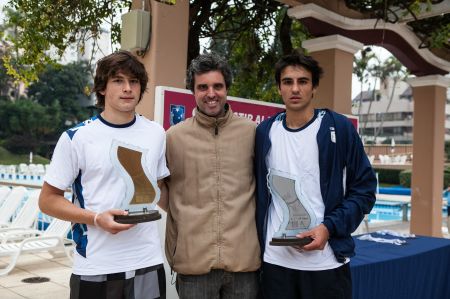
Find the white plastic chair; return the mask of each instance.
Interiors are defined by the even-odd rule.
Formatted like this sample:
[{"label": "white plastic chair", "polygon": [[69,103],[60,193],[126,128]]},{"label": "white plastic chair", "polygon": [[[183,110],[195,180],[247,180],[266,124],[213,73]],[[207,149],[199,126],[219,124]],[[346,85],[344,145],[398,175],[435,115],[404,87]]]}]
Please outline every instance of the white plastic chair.
[{"label": "white plastic chair", "polygon": [[37,175],[45,175],[45,168],[43,164],[36,164]]},{"label": "white plastic chair", "polygon": [[72,261],[72,246],[66,248],[65,243],[70,241],[73,246],[73,241],[66,238],[66,236],[71,226],[70,222],[54,218],[46,230],[39,236],[27,238],[20,242],[0,244],[0,256],[10,256],[11,258],[9,264],[4,268],[0,270],[0,276],[7,275],[15,266],[20,255],[25,253],[48,252],[54,256],[58,256],[54,253],[61,250]]},{"label": "white plastic chair", "polygon": [[14,187],[4,201],[0,209],[0,227],[6,227],[10,225],[12,217],[14,216],[16,211],[21,204],[23,199],[27,192],[26,188],[22,186],[17,186],[19,187]]},{"label": "white plastic chair", "polygon": [[402,155],[400,160],[400,164],[402,164],[402,165],[406,164],[407,159],[407,155]]},{"label": "white plastic chair", "polygon": [[21,174],[28,174],[29,170],[29,169],[28,165],[24,163],[20,163],[18,166],[18,173]]},{"label": "white plastic chair", "polygon": [[[32,229],[34,223],[35,223],[38,213],[39,213],[38,202],[40,192],[40,188],[29,192],[28,198],[25,203],[21,208],[16,217],[12,221],[8,227],[0,228],[0,239],[2,243],[13,240],[21,240],[26,237],[34,235],[36,233],[30,233],[29,230]],[[28,234],[26,233],[28,230]]]},{"label": "white plastic chair", "polygon": [[12,175],[16,174],[16,165],[8,165],[7,168],[7,172],[8,174],[12,174]]},{"label": "white plastic chair", "polygon": [[36,175],[37,173],[37,168],[36,164],[29,164],[28,167],[28,174],[31,175]]}]

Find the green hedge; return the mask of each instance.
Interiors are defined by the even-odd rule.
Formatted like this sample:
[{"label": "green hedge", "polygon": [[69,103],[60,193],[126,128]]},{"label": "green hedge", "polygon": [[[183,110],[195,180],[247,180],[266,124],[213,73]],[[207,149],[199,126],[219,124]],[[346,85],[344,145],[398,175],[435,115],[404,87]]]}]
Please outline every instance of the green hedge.
[{"label": "green hedge", "polygon": [[[401,171],[399,177],[400,181],[400,185],[410,188],[411,186],[411,170],[403,170],[405,171]],[[444,168],[444,173],[443,184],[444,188],[450,186],[450,168],[446,167],[448,168]]]},{"label": "green hedge", "polygon": [[400,184],[401,186],[410,188],[411,186],[411,174],[412,172],[409,168],[408,170],[404,170],[400,172],[399,176]]},{"label": "green hedge", "polygon": [[445,146],[444,151],[445,149],[446,160],[449,161],[450,161],[450,141],[445,141]]},{"label": "green hedge", "polygon": [[[29,162],[29,154],[14,154],[10,152],[4,148],[0,146],[0,164],[6,165],[15,164],[25,163],[28,164]],[[33,163],[38,164],[38,163],[43,164],[48,164],[50,161],[47,159],[35,154],[33,157]]]},{"label": "green hedge", "polygon": [[401,171],[402,170],[394,169],[376,169],[375,167],[374,171],[379,174],[378,175],[378,179],[380,184],[387,184],[398,185],[400,184],[399,175]]}]

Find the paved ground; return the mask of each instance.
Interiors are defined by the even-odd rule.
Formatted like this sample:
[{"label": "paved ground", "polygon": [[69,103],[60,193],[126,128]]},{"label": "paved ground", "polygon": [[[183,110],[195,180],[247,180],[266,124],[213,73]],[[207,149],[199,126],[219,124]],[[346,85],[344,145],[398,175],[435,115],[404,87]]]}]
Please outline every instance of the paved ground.
[{"label": "paved ground", "polygon": [[[24,255],[19,258],[15,268],[6,276],[0,277],[0,299],[38,299],[42,298],[61,299],[69,297],[69,279],[71,272],[71,261],[66,257],[60,257],[54,258],[48,253],[41,253],[37,254],[28,254]],[[400,221],[396,222],[386,222],[379,223],[371,223],[368,230],[371,232],[384,229],[390,229],[397,232],[405,233],[409,233],[409,223]],[[171,278],[167,266],[166,269],[166,276],[169,289],[167,299],[173,299],[177,298],[176,293],[170,283]],[[21,280],[32,277],[46,277],[51,280],[47,282],[32,284],[23,282]],[[3,257],[0,260],[0,268],[5,267],[10,259]],[[449,238],[448,229],[443,228],[444,237]]]},{"label": "paved ground", "polygon": [[[28,298],[32,299],[49,298],[57,299],[64,298],[69,298],[69,279],[71,272],[71,261],[66,257],[53,258],[49,253],[40,253],[38,254],[25,254],[19,258],[15,268],[6,276],[0,277],[0,298],[5,299],[19,299]],[[33,283],[33,284],[22,282],[22,280],[31,277],[45,277],[50,279],[50,282],[40,283]],[[3,257],[0,260],[0,267],[5,267],[9,261],[9,258]]]}]

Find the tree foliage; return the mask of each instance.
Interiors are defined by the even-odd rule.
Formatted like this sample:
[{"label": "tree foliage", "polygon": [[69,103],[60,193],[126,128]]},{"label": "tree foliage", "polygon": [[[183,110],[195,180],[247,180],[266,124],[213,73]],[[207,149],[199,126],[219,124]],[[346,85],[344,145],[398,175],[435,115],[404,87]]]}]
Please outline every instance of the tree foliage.
[{"label": "tree foliage", "polygon": [[21,98],[16,101],[0,101],[0,136],[3,140],[4,146],[9,150],[16,153],[27,153],[31,151],[38,152],[46,151],[45,146],[49,141],[47,137],[55,134],[56,128],[54,124],[57,123],[61,109],[57,103],[51,106],[47,107],[25,98]]},{"label": "tree foliage", "polygon": [[357,115],[361,115],[361,111],[363,99],[363,84],[368,82],[369,78],[370,72],[368,68],[369,62],[375,59],[375,55],[370,47],[365,47],[361,52],[361,56],[355,56],[353,66],[353,72],[357,77],[360,84],[360,89],[361,91],[359,95],[358,102],[358,110]]},{"label": "tree foliage", "polygon": [[[354,58],[353,73],[357,76],[358,80],[361,84],[361,91],[357,99],[358,109],[357,115],[367,115],[361,126],[361,133],[364,133],[370,118],[368,116],[371,112],[372,103],[374,102],[378,92],[376,88],[379,81],[381,88],[386,87],[389,81],[393,84],[390,88],[390,94],[388,97],[388,102],[384,113],[381,114],[381,118],[379,126],[375,129],[373,138],[375,140],[381,134],[386,114],[388,113],[393,101],[397,82],[405,80],[409,73],[399,60],[392,56],[389,57],[383,61],[374,53],[370,47],[367,47],[361,51],[361,55]],[[367,111],[361,111],[363,101],[365,100],[363,96],[367,97],[367,93],[363,92],[363,83],[369,83],[369,88],[368,92],[370,92],[369,103]]]},{"label": "tree foliage", "polygon": [[[6,98],[10,95],[10,91],[13,87],[13,81],[11,77],[7,74],[7,70],[6,69],[2,63],[0,63],[0,97],[2,97]],[[0,57],[4,57],[3,56],[0,52]]]},{"label": "tree foliage", "polygon": [[89,102],[89,98],[85,93],[89,85],[89,73],[87,64],[82,62],[65,65],[49,64],[39,76],[39,80],[30,85],[27,92],[27,97],[23,96],[16,100],[5,97],[0,103],[0,140],[3,140],[3,145],[9,150],[16,153],[26,153],[32,151],[48,157],[49,150],[56,142],[61,132],[85,119],[89,116],[89,110],[80,104]]},{"label": "tree foliage", "polygon": [[89,90],[90,92],[90,83],[89,66],[84,62],[76,62],[65,65],[58,65],[52,64],[48,65],[44,71],[38,75],[39,80],[31,84],[28,89],[28,97],[45,106],[50,106],[57,102],[61,109],[61,120],[57,126],[62,130],[87,118],[88,114],[86,108],[83,108],[81,104],[90,105]]},{"label": "tree foliage", "polygon": [[[5,67],[3,74],[11,81],[11,77],[28,84],[27,97],[14,101],[1,102],[0,139],[7,148],[15,152],[26,152],[30,150],[48,156],[48,145],[54,144],[60,133],[74,124],[88,117],[88,111],[80,107],[79,102],[88,100],[85,91],[89,89],[89,66],[85,64],[71,64],[63,66],[56,62],[69,46],[76,45],[79,51],[83,51],[84,45],[99,36],[101,28],[105,21],[110,23],[112,30],[112,43],[117,42],[120,38],[120,24],[114,22],[122,11],[131,5],[130,0],[97,0],[65,1],[9,0],[6,14],[7,50],[2,57]],[[201,0],[190,0],[188,62],[200,53],[200,38],[211,39],[209,50],[217,51],[229,59],[236,79],[230,94],[243,97],[262,99],[272,101],[276,98],[276,88],[273,83],[273,65],[280,56],[299,46],[305,35],[303,28],[287,16],[286,9],[280,9],[282,4],[274,0],[211,1]],[[37,148],[39,144],[45,144],[43,148]]]},{"label": "tree foliage", "polygon": [[76,44],[80,52],[84,52],[86,41],[90,40],[95,41],[100,35],[102,25],[106,22],[111,23],[112,37],[117,41],[121,26],[113,21],[114,15],[130,5],[130,1],[121,0],[84,0],[74,1],[52,0],[9,0],[6,11],[7,23],[11,31],[7,38],[20,53],[13,62],[11,56],[5,56],[3,60],[8,69],[9,73],[17,79],[27,83],[37,80],[37,76],[49,63],[53,63],[57,59],[51,56],[61,57],[70,45]]},{"label": "tree foliage", "polygon": [[384,61],[382,65],[377,68],[381,70],[375,73],[380,75],[380,79],[382,80],[381,84],[386,85],[388,77],[393,82],[393,86],[391,88],[391,93],[389,96],[388,106],[387,104],[385,112],[381,114],[381,120],[379,126],[374,133],[374,139],[375,141],[382,131],[385,118],[386,115],[389,111],[394,97],[394,93],[396,88],[397,83],[406,79],[408,72],[406,69],[395,57],[392,56]]},{"label": "tree foliage", "polygon": [[274,24],[275,17],[274,13],[281,7],[281,3],[274,0],[229,0],[212,1],[202,0],[191,0],[189,11],[189,27],[188,50],[188,62],[197,56],[200,50],[200,38],[220,39],[226,37],[229,43],[233,43],[244,38],[250,32],[259,29],[261,34],[266,34],[263,27],[269,27]]},{"label": "tree foliage", "polygon": [[13,90],[14,86],[14,78],[13,78],[9,75],[7,70],[5,66],[2,62],[2,58],[7,54],[9,49],[8,44],[4,41],[5,35],[5,28],[6,27],[1,24],[0,25],[0,98],[5,98],[5,99],[11,96],[11,90]]},{"label": "tree foliage", "polygon": [[[23,53],[15,61],[13,55],[3,58],[9,74],[25,82],[33,82],[48,63],[54,62],[57,57],[52,58],[51,53],[60,55],[71,45],[76,44],[79,50],[83,52],[86,41],[94,41],[99,36],[102,26],[106,21],[111,27],[111,35],[113,44],[120,40],[120,27],[118,16],[131,7],[132,0],[83,0],[73,1],[51,0],[8,0],[7,22],[14,33],[9,37],[16,50],[11,53]],[[205,38],[214,40],[227,39],[225,53],[230,60],[251,57],[259,64],[251,70],[245,65],[249,61],[244,61],[242,69],[236,72],[236,79],[242,77],[249,83],[253,81],[243,76],[256,75],[257,82],[261,82],[261,72],[268,70],[263,62],[272,63],[273,56],[287,53],[300,46],[294,42],[298,35],[293,34],[296,27],[300,27],[300,23],[282,14],[284,5],[276,0],[189,0],[189,11],[188,63],[200,53],[200,40]],[[422,10],[420,3],[425,3],[429,6],[437,0],[413,0],[403,1],[397,0],[381,1],[377,0],[365,1],[345,0],[346,5],[350,8],[373,13],[381,19],[387,20],[387,13],[396,7],[415,15]],[[443,30],[434,30],[432,44],[441,41],[448,42],[449,26],[444,20]],[[245,45],[246,40],[256,49],[246,49],[239,45]],[[259,93],[252,95],[259,98],[264,89],[258,89]],[[374,12],[382,12],[379,16]]]},{"label": "tree foliage", "polygon": [[301,48],[301,42],[307,38],[307,30],[298,22],[293,22],[291,18],[287,15],[287,8],[279,8],[265,18],[260,18],[253,23],[247,30],[239,30],[241,23],[238,18],[248,19],[252,17],[253,12],[249,11],[238,15],[237,19],[228,18],[224,19],[222,15],[216,16],[216,23],[219,27],[216,28],[215,33],[211,38],[210,50],[220,53],[227,58],[232,68],[235,78],[229,94],[241,97],[273,102],[281,102],[277,92],[277,88],[274,78],[274,66],[276,62],[281,56],[292,52],[294,49]]},{"label": "tree foliage", "polygon": [[[235,72],[236,84],[233,91],[239,96],[255,98],[272,98],[273,91],[267,95],[269,78],[274,63],[279,56],[290,52],[301,44],[299,40],[305,36],[303,28],[288,17],[282,3],[275,0],[221,0],[217,1],[203,0],[190,0],[189,13],[188,63],[200,53],[200,40],[207,38],[215,41],[210,48],[222,52],[236,68]],[[12,43],[22,55],[15,60],[13,55],[3,58],[10,74],[25,82],[34,82],[49,63],[54,63],[70,45],[75,44],[81,52],[85,43],[98,37],[102,25],[106,21],[111,25],[112,31],[111,35],[113,44],[120,40],[120,26],[117,16],[130,7],[132,0],[83,0],[79,1],[29,0],[9,0],[7,15],[8,25],[13,33],[9,38]],[[300,34],[292,38],[292,30]],[[247,92],[244,87],[248,84],[252,87]]]}]

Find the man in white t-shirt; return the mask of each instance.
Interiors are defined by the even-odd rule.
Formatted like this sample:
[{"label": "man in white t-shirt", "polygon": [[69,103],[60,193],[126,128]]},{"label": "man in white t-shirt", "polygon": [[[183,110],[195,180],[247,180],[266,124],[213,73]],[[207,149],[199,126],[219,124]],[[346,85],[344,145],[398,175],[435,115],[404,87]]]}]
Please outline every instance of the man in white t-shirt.
[{"label": "man in white t-shirt", "polygon": [[[114,221],[114,215],[127,215],[126,211],[119,209],[127,190],[127,185],[122,172],[116,169],[112,148],[118,145],[141,153],[141,166],[152,182],[160,181],[169,174],[165,158],[165,132],[161,126],[135,113],[135,108],[146,89],[148,78],[145,68],[130,52],[120,51],[105,57],[98,62],[94,84],[97,100],[97,106],[103,109],[100,114],[63,133],[56,145],[50,166],[46,174],[39,202],[40,210],[49,215],[72,222],[73,238],[75,242],[73,273],[70,280],[71,299],[102,298],[123,298],[136,299],[165,298],[165,279],[160,241],[156,221],[136,224],[122,224]],[[72,203],[64,198],[64,191],[72,185],[73,196]]]},{"label": "man in white t-shirt", "polygon": [[[354,127],[346,117],[327,109],[313,109],[313,99],[323,70],[312,57],[299,54],[291,54],[280,59],[275,66],[275,79],[286,110],[263,122],[257,127],[255,143],[255,170],[257,189],[257,199],[256,220],[263,261],[262,270],[262,291],[265,299],[277,298],[290,299],[336,298],[345,299],[351,298],[352,294],[349,260],[354,254],[354,243],[350,235],[370,211],[375,201],[376,179],[359,137]],[[274,236],[279,237],[276,233],[288,227],[283,227],[284,215],[282,211],[287,209],[280,198],[283,196],[289,200],[289,205],[297,204],[295,218],[299,219],[299,223],[309,224],[305,230],[293,237],[311,239],[310,243],[303,246],[274,246],[269,243]]]}]

